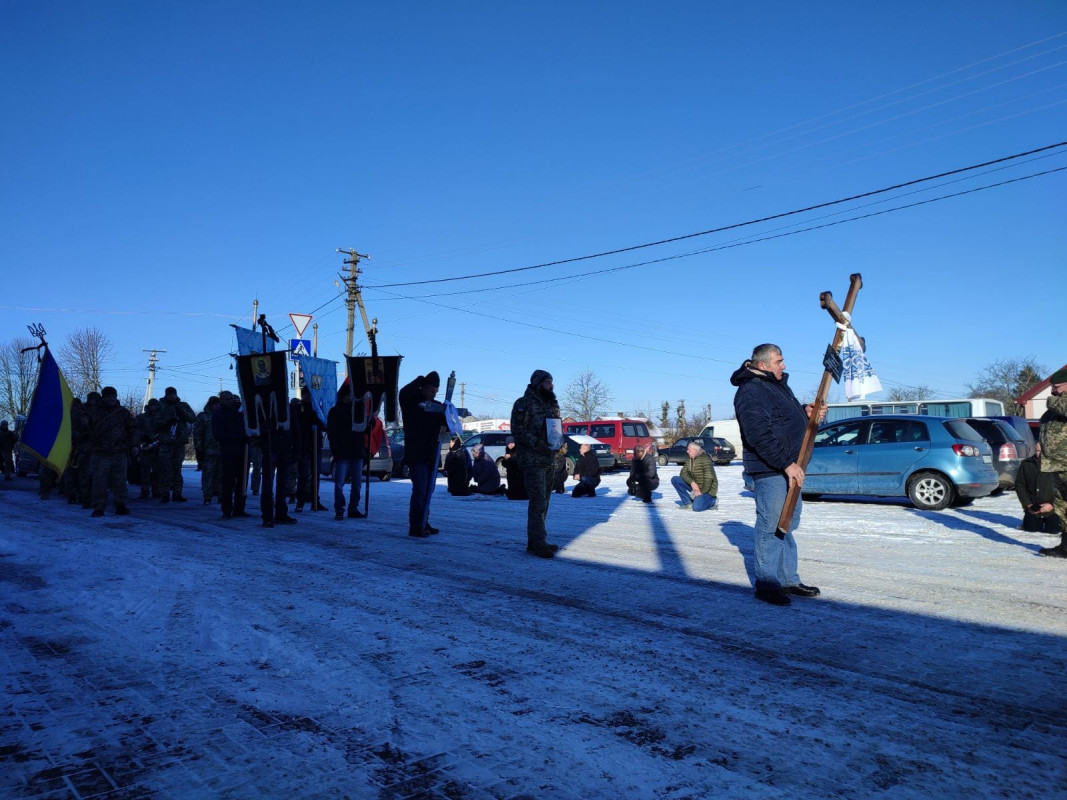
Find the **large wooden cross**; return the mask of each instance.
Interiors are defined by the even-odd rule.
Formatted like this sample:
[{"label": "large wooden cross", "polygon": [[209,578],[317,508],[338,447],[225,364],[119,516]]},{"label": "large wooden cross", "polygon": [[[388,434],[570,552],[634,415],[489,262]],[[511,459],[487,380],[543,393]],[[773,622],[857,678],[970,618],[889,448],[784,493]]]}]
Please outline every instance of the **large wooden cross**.
[{"label": "large wooden cross", "polygon": [[[816,397],[813,403],[803,439],[799,456],[796,463],[806,472],[812,453],[815,436],[833,377],[831,370],[827,367],[824,371]],[[850,275],[850,284],[843,310],[838,308],[829,291],[820,293],[820,306],[828,312],[839,325],[849,326],[851,314],[855,304],[858,292],[862,286],[862,277],[858,272]],[[801,493],[801,484],[790,483],[785,502],[777,527],[776,536],[782,540],[788,532],[795,510],[797,501]],[[836,354],[841,348],[844,332],[843,327],[837,327],[830,349]]]}]

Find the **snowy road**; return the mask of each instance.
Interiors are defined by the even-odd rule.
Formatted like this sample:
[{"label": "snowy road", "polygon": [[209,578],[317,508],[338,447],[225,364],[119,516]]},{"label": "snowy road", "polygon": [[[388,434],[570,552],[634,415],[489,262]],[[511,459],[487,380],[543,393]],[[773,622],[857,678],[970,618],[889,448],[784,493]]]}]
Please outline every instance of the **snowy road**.
[{"label": "snowy road", "polygon": [[[451,498],[439,484],[431,517],[442,535],[419,541],[406,536],[407,482],[372,483],[371,518],[336,522],[329,513],[303,514],[298,525],[265,530],[253,519],[221,522],[216,506],[133,501],[133,517],[96,519],[62,500],[38,501],[30,481],[0,484],[0,634],[4,697],[0,731],[0,797],[822,798],[1049,797],[1067,785],[1067,563],[1035,556],[1051,537],[1017,531],[1018,503],[1010,494],[944,512],[918,512],[903,502],[809,502],[798,537],[803,581],[823,588],[822,597],[779,609],[754,601],[750,588],[752,507],[736,466],[720,468],[720,508],[700,515],[677,509],[665,493],[651,508],[626,496],[623,474],[607,476],[595,500],[554,495],[549,515],[550,539],[563,547],[554,562],[525,555],[525,505],[499,497]],[[187,496],[198,498],[197,473],[186,470]],[[677,467],[660,469],[667,489]]]}]

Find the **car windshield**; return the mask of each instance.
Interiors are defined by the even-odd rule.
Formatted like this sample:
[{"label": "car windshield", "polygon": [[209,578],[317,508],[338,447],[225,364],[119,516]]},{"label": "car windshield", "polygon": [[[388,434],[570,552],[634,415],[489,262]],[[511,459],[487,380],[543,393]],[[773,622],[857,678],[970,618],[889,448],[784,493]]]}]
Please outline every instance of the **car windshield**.
[{"label": "car windshield", "polygon": [[962,419],[949,419],[942,422],[944,426],[955,438],[967,441],[984,441],[984,437],[975,430],[976,429]]}]

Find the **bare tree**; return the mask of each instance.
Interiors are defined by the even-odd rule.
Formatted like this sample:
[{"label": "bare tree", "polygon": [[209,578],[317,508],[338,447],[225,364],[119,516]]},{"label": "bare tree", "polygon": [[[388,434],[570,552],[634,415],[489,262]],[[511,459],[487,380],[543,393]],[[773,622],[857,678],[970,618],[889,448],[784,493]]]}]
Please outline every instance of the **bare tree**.
[{"label": "bare tree", "polygon": [[689,426],[684,399],[680,399],[676,408],[676,418],[675,431],[676,437],[683,437],[689,434]]},{"label": "bare tree", "polygon": [[562,412],[579,420],[592,420],[613,398],[612,392],[592,370],[587,370],[574,378],[567,386],[562,397]]},{"label": "bare tree", "polygon": [[1032,357],[1001,359],[993,362],[985,367],[978,375],[975,383],[967,385],[971,397],[986,397],[998,400],[1004,403],[1006,411],[1013,414],[1021,414],[1024,410],[1015,400],[1042,380],[1042,376],[1048,374],[1045,366],[1036,363]]},{"label": "bare tree", "polygon": [[104,363],[111,357],[114,348],[108,336],[94,327],[78,328],[70,333],[66,342],[59,352],[58,358],[73,394],[77,396],[84,396],[91,391],[98,391],[101,387],[101,375]]},{"label": "bare tree", "polygon": [[925,400],[932,399],[936,393],[934,389],[924,384],[919,385],[895,387],[888,392],[886,399],[891,402],[898,402],[910,400]]},{"label": "bare tree", "polygon": [[663,401],[659,421],[659,427],[665,434],[669,429],[669,418],[670,406],[669,401]]},{"label": "bare tree", "polygon": [[36,350],[21,352],[25,348],[31,348],[35,345],[34,341],[24,337],[18,337],[3,344],[0,348],[0,412],[9,419],[28,413],[35,385],[38,366]]}]

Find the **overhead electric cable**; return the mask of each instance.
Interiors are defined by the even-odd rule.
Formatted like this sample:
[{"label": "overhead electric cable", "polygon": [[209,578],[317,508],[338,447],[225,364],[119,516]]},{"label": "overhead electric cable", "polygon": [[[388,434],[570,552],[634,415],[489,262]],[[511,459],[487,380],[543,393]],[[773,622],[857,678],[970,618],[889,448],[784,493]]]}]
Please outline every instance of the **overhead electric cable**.
[{"label": "overhead electric cable", "polygon": [[896,184],[843,198],[747,221],[641,244],[528,266],[453,277],[363,286],[367,289],[381,289],[451,282],[527,271],[583,261],[653,247],[753,225],[800,214],[892,191],[925,182],[955,175],[1066,146],[1067,140],[980,163]]}]

